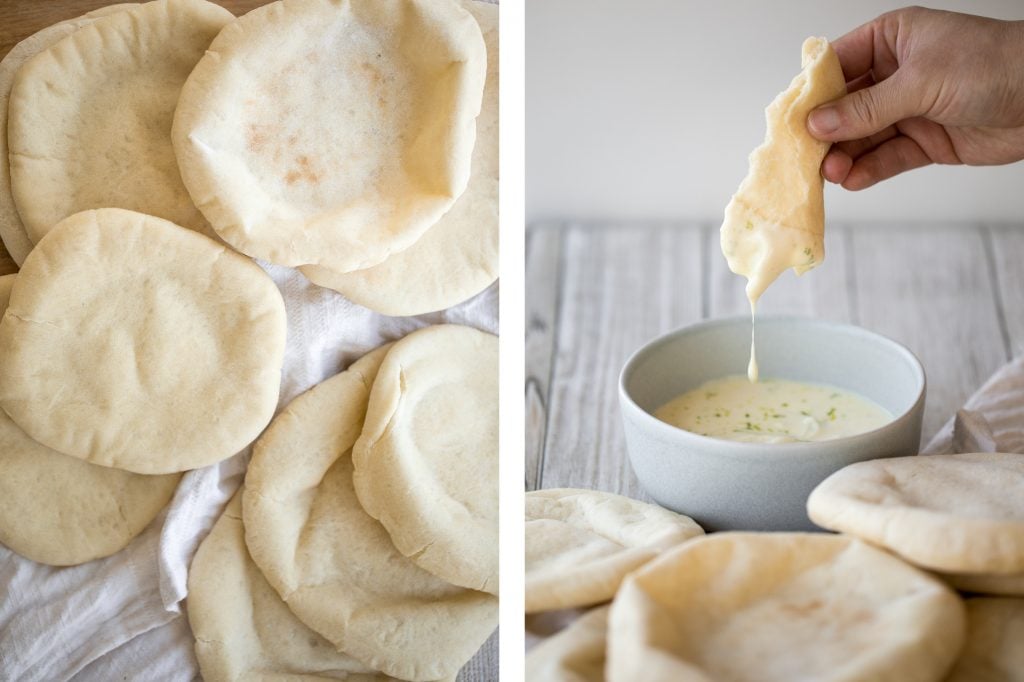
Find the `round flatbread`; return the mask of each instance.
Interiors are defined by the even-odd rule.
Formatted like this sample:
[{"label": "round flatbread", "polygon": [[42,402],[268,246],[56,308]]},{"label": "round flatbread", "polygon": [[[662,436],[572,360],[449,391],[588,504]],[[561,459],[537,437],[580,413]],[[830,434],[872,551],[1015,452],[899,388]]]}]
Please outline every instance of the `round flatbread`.
[{"label": "round flatbread", "polygon": [[607,639],[607,624],[609,607],[605,606],[586,613],[565,629],[537,645],[527,653],[525,661],[525,679],[531,682],[603,682]]},{"label": "round flatbread", "polygon": [[204,0],[155,0],[94,20],[31,58],[17,72],[10,97],[8,120],[12,190],[18,211],[30,240],[37,243],[60,219],[89,208],[118,207],[143,212],[210,234],[210,230],[182,184],[170,139],[170,126],[181,86],[214,37],[233,17],[229,11]]},{"label": "round flatbread", "polygon": [[453,584],[498,594],[498,337],[461,325],[439,325],[418,330],[397,342],[384,360],[371,392],[363,431],[353,450],[355,492],[367,513],[385,526],[397,548],[417,565]]},{"label": "round flatbread", "polygon": [[610,609],[607,675],[610,680],[684,681],[731,680],[735,682],[898,680],[905,682],[937,682],[951,666],[964,640],[965,620],[963,602],[941,582],[881,550],[850,537],[808,533],[719,533],[691,541],[648,564],[626,578]]},{"label": "round flatbread", "polygon": [[526,613],[596,604],[611,600],[626,575],[664,551],[703,534],[703,530],[690,518],[657,506],[607,492],[565,488],[527,492],[525,501]]},{"label": "round flatbread", "polygon": [[966,601],[967,617],[967,640],[960,656],[949,675],[943,682],[1024,682],[1024,599],[973,598]]},{"label": "round flatbread", "polygon": [[168,473],[203,467],[235,454],[252,441],[269,422],[276,407],[285,341],[285,308],[274,282],[255,263],[207,238],[160,219],[120,209],[81,212],[59,223],[35,248],[22,266],[8,309],[0,321],[0,407],[34,439],[58,451],[98,464],[146,474]]},{"label": "round flatbread", "polygon": [[1014,596],[1024,597],[1024,573],[1003,575],[981,574],[961,574],[939,573],[939,576],[956,589],[962,592],[974,593],[987,595]]},{"label": "round flatbread", "polygon": [[0,236],[8,252],[17,265],[21,265],[34,244],[28,235],[17,211],[11,189],[10,167],[8,162],[7,125],[9,98],[17,71],[29,59],[85,25],[100,17],[130,8],[134,4],[117,4],[95,10],[79,17],[59,22],[34,33],[14,46],[0,62],[0,160],[0,215]]},{"label": "round flatbread", "polygon": [[384,347],[366,355],[346,371],[314,387],[288,405],[257,442],[247,475],[243,505],[246,540],[252,558],[295,615],[333,644],[370,667],[403,679],[422,681],[451,677],[474,654],[497,624],[497,600],[491,595],[456,587],[417,567],[397,551],[384,528],[362,509],[353,491],[351,449],[361,428],[374,375],[388,350]]},{"label": "round flatbread", "polygon": [[[181,475],[145,476],[94,465],[56,452],[30,439],[4,412],[0,411],[0,542],[19,554],[36,562],[57,566],[75,565],[108,556],[121,550],[150,523],[169,502]],[[6,309],[16,275],[0,277],[0,316]]]},{"label": "round flatbread", "polygon": [[486,52],[479,27],[469,13],[452,0],[281,0],[247,13],[218,36],[185,84],[174,120],[173,138],[182,176],[194,200],[223,239],[244,253],[285,265],[320,264],[340,272],[369,267],[412,244],[449,209],[466,187],[486,70]]},{"label": "round flatbread", "polygon": [[232,499],[220,518],[200,545],[189,570],[187,607],[190,626],[196,640],[195,651],[204,682],[239,682],[243,680],[274,680],[278,682],[306,680],[339,679],[355,682],[375,682],[395,679],[371,669],[345,653],[337,651],[332,644],[304,625],[280,598],[251,559],[245,545],[240,490]]},{"label": "round flatbread", "polygon": [[1024,573],[1024,498],[1019,494],[1024,488],[1024,456],[1015,454],[975,453],[953,455],[905,457],[868,461],[850,465],[830,476],[813,491],[808,500],[808,512],[812,521],[825,528],[852,534],[891,550],[915,565],[944,572],[995,574]]},{"label": "round flatbread", "polygon": [[481,28],[487,48],[488,69],[481,110],[476,125],[476,142],[473,153],[470,179],[466,190],[445,215],[410,247],[389,257],[379,265],[347,273],[339,273],[321,266],[305,266],[299,269],[314,283],[337,291],[356,303],[386,315],[398,316],[417,315],[447,308],[471,297],[488,287],[498,277],[498,161],[498,5],[471,0],[464,0],[463,4],[475,17]]}]

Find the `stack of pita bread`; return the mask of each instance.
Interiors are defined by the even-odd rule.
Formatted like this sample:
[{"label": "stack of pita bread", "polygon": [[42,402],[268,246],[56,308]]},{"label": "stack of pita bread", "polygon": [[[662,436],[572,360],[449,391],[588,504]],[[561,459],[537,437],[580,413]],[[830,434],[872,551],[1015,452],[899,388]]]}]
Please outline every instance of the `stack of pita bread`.
[{"label": "stack of pita bread", "polygon": [[[849,465],[822,482],[808,499],[808,513],[817,524],[841,534],[728,532],[674,539],[674,547],[658,542],[648,519],[675,515],[625,498],[588,509],[577,502],[572,513],[546,503],[549,498],[616,499],[613,495],[583,491],[540,491],[528,494],[527,515],[527,606],[536,610],[593,607],[579,615],[554,612],[527,620],[539,634],[557,619],[574,621],[533,648],[526,657],[529,680],[758,680],[889,680],[970,682],[1024,679],[1024,455],[978,453],[881,459]],[[581,575],[597,576],[586,595],[580,594]],[[681,529],[689,521],[679,516],[673,523]]]},{"label": "stack of pita bread", "polygon": [[447,325],[422,330],[375,353],[298,399],[275,422],[285,348],[286,312],[279,289],[253,258],[300,268],[313,280],[385,315],[413,315],[447,308],[482,291],[497,278],[497,5],[471,0],[278,0],[238,18],[207,0],[157,0],[111,6],[46,28],[15,46],[0,67],[0,208],[0,237],[21,269],[0,281],[0,542],[29,559],[59,567],[83,563],[119,552],[167,506],[183,472],[217,463],[245,449],[262,434],[246,484],[204,544],[188,580],[198,654],[206,680],[264,676],[429,680],[452,679],[494,629],[497,616],[497,337],[472,329]]}]

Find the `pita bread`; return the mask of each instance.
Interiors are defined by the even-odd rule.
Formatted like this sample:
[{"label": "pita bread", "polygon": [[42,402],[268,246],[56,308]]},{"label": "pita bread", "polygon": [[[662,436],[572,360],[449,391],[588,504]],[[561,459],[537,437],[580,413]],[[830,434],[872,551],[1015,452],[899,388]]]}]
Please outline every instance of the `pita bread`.
[{"label": "pita bread", "polygon": [[415,331],[396,343],[383,362],[372,389],[363,430],[353,449],[354,487],[363,508],[386,528],[397,548],[416,565],[453,584],[498,594],[498,339],[494,335],[459,325],[437,325]]},{"label": "pita bread", "polygon": [[786,90],[779,94],[766,109],[767,132],[764,142],[750,154],[748,173],[727,206],[721,232],[721,248],[732,271],[747,278],[747,295],[753,302],[784,270],[791,268],[800,275],[824,260],[824,227],[823,182],[819,167],[830,145],[812,137],[806,127],[807,116],[812,109],[846,94],[845,80],[838,58],[825,38],[808,38],[802,45],[802,69]]},{"label": "pita bread", "polygon": [[1024,682],[1024,599],[1007,599],[975,598],[966,601],[967,619],[967,639],[963,651],[945,682]]},{"label": "pita bread", "polygon": [[7,161],[8,157],[7,132],[8,104],[15,76],[20,67],[29,59],[80,28],[100,17],[130,8],[133,4],[117,4],[95,10],[80,17],[59,22],[34,33],[14,46],[0,62],[0,160],[0,214],[0,238],[14,261],[20,267],[34,243],[29,237],[17,211],[11,189],[10,167]]},{"label": "pita bread", "polygon": [[252,561],[245,546],[240,490],[232,499],[218,521],[199,547],[189,570],[187,607],[190,625],[196,641],[195,651],[204,682],[234,682],[244,680],[311,680],[334,679],[363,682],[375,682],[395,679],[372,670],[346,654],[338,651],[327,641],[304,625],[288,608]]},{"label": "pita bread", "polygon": [[486,49],[476,20],[454,0],[281,0],[249,12],[219,35],[185,83],[175,117],[172,137],[184,180],[195,202],[223,239],[243,253],[284,265],[319,264],[341,273],[370,267],[412,244],[451,207],[466,188],[486,70]]},{"label": "pita bread", "polygon": [[488,70],[481,111],[476,123],[476,140],[469,183],[465,191],[450,210],[415,243],[376,266],[347,273],[338,273],[321,266],[303,266],[300,270],[314,283],[337,291],[356,303],[386,315],[398,316],[415,315],[447,308],[471,297],[489,286],[498,277],[498,5],[466,0],[462,3],[474,16],[480,25],[487,48]]},{"label": "pita bread", "polygon": [[435,680],[453,676],[487,638],[497,623],[497,601],[493,596],[453,586],[416,566],[397,551],[384,528],[362,510],[353,490],[351,449],[361,429],[372,382],[387,351],[387,346],[366,355],[346,371],[314,387],[285,407],[257,443],[247,474],[243,506],[246,540],[252,558],[296,616],[335,645],[370,667],[405,680]]},{"label": "pita bread", "polygon": [[285,339],[285,311],[281,295],[271,279],[250,260],[202,236],[157,218],[119,209],[102,209],[75,214],[60,223],[31,251],[18,276],[9,307],[0,322],[0,407],[33,439],[57,451],[97,464],[148,474],[171,473],[205,466],[229,457],[248,445],[271,419],[277,403]]},{"label": "pita bread", "polygon": [[664,551],[702,534],[703,530],[690,518],[659,507],[607,492],[572,489],[549,489],[526,493],[525,567],[526,613],[594,604],[610,600],[626,575]]},{"label": "pita bread", "polygon": [[719,533],[688,542],[629,575],[610,607],[607,673],[609,680],[773,682],[879,680],[935,682],[950,668],[964,640],[965,619],[962,601],[939,581],[880,550],[851,537],[809,533]]},{"label": "pita bread", "polygon": [[808,500],[808,512],[811,520],[822,527],[852,534],[891,550],[917,566],[945,572],[995,574],[1024,573],[1024,500],[1018,492],[1024,489],[1024,456],[1012,454],[975,453],[937,456],[919,456],[874,460],[850,465],[830,476],[813,491]]},{"label": "pita bread", "polygon": [[963,592],[992,595],[1024,597],[1024,573],[1003,575],[985,574],[963,574],[939,573],[939,576],[956,589]]},{"label": "pita bread", "polygon": [[567,628],[539,644],[527,653],[525,664],[525,679],[531,682],[603,682],[607,639],[607,625],[609,606],[594,609],[581,617]]},{"label": "pita bread", "polygon": [[[180,475],[144,476],[95,465],[55,452],[31,439],[0,410],[0,542],[19,554],[36,562],[57,566],[76,565],[107,556],[121,550],[152,521],[169,502],[177,486]],[[16,276],[0,277],[0,315],[6,308]]]},{"label": "pita bread", "polygon": [[170,125],[182,84],[216,34],[235,17],[228,11],[206,0],[155,0],[95,20],[31,58],[18,70],[10,96],[8,126],[12,190],[18,211],[31,241],[38,242],[58,221],[85,209],[120,207],[156,216],[193,229],[212,234],[182,184],[170,140]]}]

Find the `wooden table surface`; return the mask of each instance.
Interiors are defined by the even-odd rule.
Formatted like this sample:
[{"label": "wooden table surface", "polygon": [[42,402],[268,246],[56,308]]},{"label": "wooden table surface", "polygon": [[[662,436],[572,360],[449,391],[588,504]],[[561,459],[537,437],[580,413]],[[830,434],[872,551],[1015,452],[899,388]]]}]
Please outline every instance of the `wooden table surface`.
[{"label": "wooden table surface", "polygon": [[[0,58],[6,55],[15,44],[35,32],[61,20],[77,17],[87,12],[112,3],[108,0],[0,0]],[[491,682],[498,679],[498,637],[496,632],[472,660],[463,668],[458,677],[459,682]],[[269,2],[268,0],[212,0],[238,15]],[[18,268],[0,241],[0,275],[16,273]]]},{"label": "wooden table surface", "polygon": [[[576,487],[601,489],[647,500],[628,463],[617,400],[617,375],[628,356],[648,340],[670,330],[702,319],[750,314],[741,278],[730,272],[719,249],[717,225],[570,225],[536,225],[527,233],[526,294],[526,488]],[[925,442],[994,371],[1024,349],[1024,225],[941,224],[932,225],[858,224],[828,226],[824,264],[800,278],[787,271],[761,298],[758,312],[796,314],[854,323],[907,344],[924,365],[928,381],[923,438]]]}]

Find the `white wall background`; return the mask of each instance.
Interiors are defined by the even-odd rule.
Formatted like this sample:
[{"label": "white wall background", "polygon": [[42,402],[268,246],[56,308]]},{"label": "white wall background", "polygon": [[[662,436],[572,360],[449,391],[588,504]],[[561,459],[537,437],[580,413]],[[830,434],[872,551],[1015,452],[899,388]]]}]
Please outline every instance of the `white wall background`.
[{"label": "white wall background", "polygon": [[[764,137],[763,109],[799,70],[801,41],[812,34],[835,38],[879,14],[905,4],[883,0],[774,0],[528,0],[526,8],[526,181],[528,222],[552,219],[695,219],[716,221],[747,169],[746,156]],[[826,209],[829,222],[850,220],[982,220],[1024,222],[1024,162],[1000,167],[933,167],[919,169],[855,194],[827,184]],[[947,0],[929,6],[1009,19],[1024,19],[1022,0]]]}]

